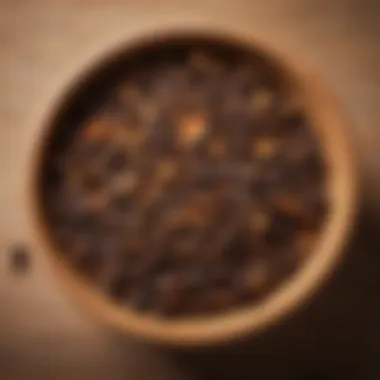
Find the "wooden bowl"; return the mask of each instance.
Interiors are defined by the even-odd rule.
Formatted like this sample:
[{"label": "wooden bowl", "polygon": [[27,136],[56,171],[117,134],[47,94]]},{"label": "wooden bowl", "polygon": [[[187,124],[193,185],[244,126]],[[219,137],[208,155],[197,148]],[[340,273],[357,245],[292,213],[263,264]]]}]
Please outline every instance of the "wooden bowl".
[{"label": "wooden bowl", "polygon": [[[275,53],[273,49],[253,41],[250,36],[217,30],[190,29],[166,31],[134,38],[91,62],[86,69],[70,81],[60,95],[52,101],[53,105],[46,116],[38,141],[31,171],[31,201],[36,237],[40,242],[57,279],[77,303],[91,313],[106,321],[120,331],[132,334],[147,341],[177,346],[196,346],[220,343],[259,332],[282,319],[288,317],[298,308],[306,303],[328,278],[339,264],[344,252],[344,248],[351,235],[357,207],[357,188],[358,176],[355,166],[354,152],[349,140],[347,122],[337,102],[318,76],[306,69]],[[259,303],[206,317],[190,317],[183,319],[166,319],[140,313],[131,309],[119,306],[116,302],[104,295],[76,272],[58,251],[51,238],[41,205],[41,169],[46,145],[53,127],[64,112],[67,105],[91,79],[112,62],[121,54],[126,54],[142,47],[175,39],[184,40],[188,38],[205,39],[236,44],[260,53],[281,68],[295,93],[305,106],[313,127],[321,143],[322,153],[327,163],[327,184],[330,201],[330,210],[321,229],[320,237],[314,250],[297,271]]]}]

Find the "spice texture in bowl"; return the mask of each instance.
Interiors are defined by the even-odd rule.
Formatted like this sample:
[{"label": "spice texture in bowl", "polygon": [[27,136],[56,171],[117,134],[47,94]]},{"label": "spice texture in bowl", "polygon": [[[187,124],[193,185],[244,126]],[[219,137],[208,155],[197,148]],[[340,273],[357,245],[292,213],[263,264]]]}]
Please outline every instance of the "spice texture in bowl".
[{"label": "spice texture in bowl", "polygon": [[[281,294],[315,253],[332,208],[330,185],[331,171],[322,138],[288,75],[269,59],[242,45],[204,38],[171,39],[136,48],[107,64],[71,97],[50,126],[41,163],[39,186],[42,221],[48,228],[49,239],[57,257],[74,277],[82,280],[89,292],[100,296],[117,315],[118,320],[131,318],[136,324],[142,323],[162,338],[167,328],[179,339],[181,327],[174,333],[175,326],[199,325],[204,330],[206,321],[251,309],[270,302],[273,294]],[[233,327],[227,335],[239,330]]]}]

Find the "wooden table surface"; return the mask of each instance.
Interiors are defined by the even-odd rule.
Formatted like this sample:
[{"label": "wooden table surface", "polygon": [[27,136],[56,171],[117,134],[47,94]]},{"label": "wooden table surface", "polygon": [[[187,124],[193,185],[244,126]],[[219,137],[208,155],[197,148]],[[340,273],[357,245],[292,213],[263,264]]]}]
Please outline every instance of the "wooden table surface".
[{"label": "wooden table surface", "polygon": [[[251,378],[255,373],[261,379],[350,379],[371,380],[380,379],[380,371],[377,358],[380,354],[379,302],[380,264],[376,220],[380,204],[380,26],[380,3],[375,0],[214,0],[172,1],[160,0],[117,1],[84,0],[72,1],[0,0],[0,170],[1,174],[0,201],[0,379],[104,379],[108,375],[113,379],[155,379],[208,378],[213,375],[223,378]],[[343,268],[308,307],[288,321],[244,346],[190,353],[166,353],[139,345],[89,320],[78,312],[57,285],[31,237],[25,192],[31,149],[41,127],[41,116],[68,80],[94,57],[99,56],[109,47],[146,28],[160,28],[166,25],[182,25],[196,23],[225,27],[233,25],[236,30],[249,30],[254,37],[307,64],[320,74],[336,94],[350,120],[361,168],[363,189],[363,212],[358,223],[357,236],[349,250]],[[32,252],[32,266],[29,274],[16,276],[9,271],[9,247],[16,242],[28,244]]]}]

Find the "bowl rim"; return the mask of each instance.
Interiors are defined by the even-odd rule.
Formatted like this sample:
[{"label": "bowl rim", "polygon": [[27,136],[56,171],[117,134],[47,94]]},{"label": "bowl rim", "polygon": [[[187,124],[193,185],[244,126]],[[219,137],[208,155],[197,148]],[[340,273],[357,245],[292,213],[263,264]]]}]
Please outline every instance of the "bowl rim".
[{"label": "bowl rim", "polygon": [[[207,345],[225,342],[247,334],[251,334],[261,331],[290,314],[306,302],[327,279],[338,265],[352,230],[357,209],[358,187],[358,177],[353,146],[350,139],[347,121],[333,95],[316,74],[291,62],[270,46],[265,45],[242,33],[198,27],[196,28],[170,28],[157,33],[147,32],[116,45],[89,62],[87,67],[80,68],[74,78],[65,85],[47,108],[30,163],[29,197],[33,233],[42,248],[42,253],[50,264],[58,281],[70,294],[73,300],[91,314],[99,317],[118,329],[129,333],[145,340],[177,346],[194,346]],[[195,37],[201,39],[214,40],[244,47],[269,58],[269,62],[275,62],[285,74],[291,74],[291,78],[310,91],[304,93],[309,97],[310,113],[320,128],[320,139],[324,141],[325,154],[331,174],[331,200],[332,210],[326,222],[315,250],[297,272],[283,283],[260,303],[212,316],[176,320],[160,318],[140,313],[128,308],[121,307],[114,301],[105,296],[86,280],[74,272],[65,260],[59,258],[57,250],[49,237],[48,227],[43,215],[39,199],[39,178],[44,156],[44,143],[50,134],[60,112],[70,101],[72,95],[92,78],[94,72],[107,65],[115,57],[154,43]],[[329,125],[322,128],[326,119]]]}]

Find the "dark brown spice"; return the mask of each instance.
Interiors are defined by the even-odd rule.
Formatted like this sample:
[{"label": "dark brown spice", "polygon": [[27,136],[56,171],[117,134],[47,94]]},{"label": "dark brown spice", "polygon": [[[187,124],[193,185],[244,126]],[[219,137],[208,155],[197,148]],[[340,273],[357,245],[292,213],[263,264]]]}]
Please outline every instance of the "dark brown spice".
[{"label": "dark brown spice", "polygon": [[18,274],[23,274],[27,272],[30,266],[30,254],[27,247],[26,247],[22,245],[15,245],[10,248],[10,266],[13,273]]},{"label": "dark brown spice", "polygon": [[[279,73],[270,65],[247,52],[215,45],[185,45],[165,48],[133,59],[117,70],[105,94],[103,104],[94,111],[91,107],[84,117],[57,134],[46,159],[43,187],[47,218],[57,245],[77,269],[104,292],[128,307],[169,318],[190,315],[217,313],[260,301],[297,270],[312,252],[329,206],[325,186],[326,174],[318,143],[306,114],[290,95]],[[15,252],[15,267],[24,267],[28,261],[22,249]]]}]

